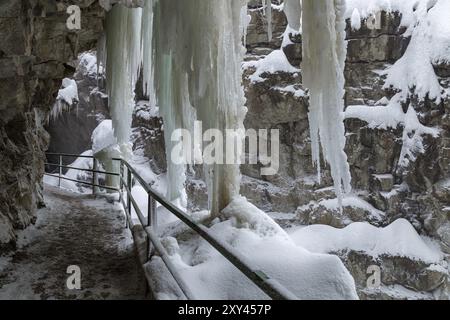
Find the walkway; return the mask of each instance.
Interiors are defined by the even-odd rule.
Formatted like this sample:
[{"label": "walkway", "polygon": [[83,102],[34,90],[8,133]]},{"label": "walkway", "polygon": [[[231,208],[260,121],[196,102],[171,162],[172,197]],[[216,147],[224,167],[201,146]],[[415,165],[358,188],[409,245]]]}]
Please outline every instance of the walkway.
[{"label": "walkway", "polygon": [[[9,256],[0,256],[0,299],[144,299],[144,279],[136,257],[130,231],[124,228],[126,221],[117,204],[100,197],[96,199],[92,196],[78,195],[62,191],[46,185],[45,196],[47,207],[38,211],[38,218],[35,225],[20,233],[17,250]],[[69,290],[66,285],[67,279],[70,275],[66,273],[70,265],[80,266],[81,272],[81,290]]]}]

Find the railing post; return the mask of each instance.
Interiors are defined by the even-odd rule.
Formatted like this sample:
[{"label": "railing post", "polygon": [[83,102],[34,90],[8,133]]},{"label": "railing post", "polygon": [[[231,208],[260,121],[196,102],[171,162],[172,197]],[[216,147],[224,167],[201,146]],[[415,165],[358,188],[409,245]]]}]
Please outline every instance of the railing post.
[{"label": "railing post", "polygon": [[123,198],[123,182],[124,176],[123,163],[124,162],[120,161],[119,179],[119,196],[120,194],[119,202],[121,202]]},{"label": "railing post", "polygon": [[62,164],[63,166],[62,159],[62,155],[59,155],[59,179],[58,184],[59,188],[61,188],[61,184],[62,168]]},{"label": "railing post", "polygon": [[[127,207],[130,219],[131,218],[132,218],[131,198],[131,194],[132,188],[131,183],[132,185],[132,177],[130,168],[127,168]],[[127,228],[128,226],[128,220],[127,222]]]},{"label": "railing post", "polygon": [[[153,231],[155,231],[156,233],[157,225],[157,221],[156,202],[155,200],[150,193],[148,195],[148,202],[147,223],[147,227],[151,227]],[[149,237],[147,235],[147,259],[149,259],[150,260],[153,250],[152,244]]]},{"label": "railing post", "polygon": [[156,206],[156,202],[154,198],[149,194],[148,199],[148,226],[151,226],[154,231],[156,232],[157,226],[157,221]]},{"label": "railing post", "polygon": [[98,178],[97,174],[98,166],[97,160],[94,156],[93,161],[93,166],[92,187],[93,195],[97,194],[96,193],[96,185],[98,185]]}]

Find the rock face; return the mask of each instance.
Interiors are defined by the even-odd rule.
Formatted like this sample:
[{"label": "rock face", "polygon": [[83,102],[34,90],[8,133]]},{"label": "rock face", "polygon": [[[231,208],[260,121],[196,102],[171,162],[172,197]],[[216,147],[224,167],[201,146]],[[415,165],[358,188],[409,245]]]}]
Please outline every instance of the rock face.
[{"label": "rock face", "polygon": [[[103,29],[104,10],[99,6],[98,1],[90,0],[69,1],[43,0],[6,0],[0,2],[0,136],[0,208],[0,244],[14,243],[15,230],[23,228],[33,221],[37,207],[43,204],[41,182],[44,169],[45,151],[49,142],[49,137],[43,126],[47,121],[49,109],[53,104],[61,84],[61,80],[75,71],[70,62],[76,59],[79,53],[94,48]],[[66,23],[69,16],[66,12],[68,5],[77,4],[81,8],[82,30],[68,30]]]},{"label": "rock face", "polygon": [[[324,224],[342,228],[353,222],[369,222],[376,226],[385,226],[400,218],[408,219],[420,234],[436,239],[445,253],[450,253],[450,208],[449,111],[450,99],[445,99],[439,104],[429,100],[421,101],[413,97],[410,102],[423,126],[441,128],[439,137],[423,136],[424,151],[413,155],[406,167],[399,164],[405,133],[402,125],[392,129],[373,129],[364,121],[357,119],[346,119],[347,141],[346,149],[352,173],[354,196],[344,200],[343,211],[338,207],[327,167],[323,172],[322,183],[318,183],[316,169],[312,167],[308,117],[308,99],[301,85],[301,75],[282,72],[262,74],[263,82],[250,82],[251,76],[256,70],[250,68],[245,70],[243,79],[247,100],[248,113],[244,122],[247,129],[280,129],[280,169],[277,175],[266,177],[260,175],[260,165],[242,165],[241,193],[251,202],[266,212],[277,212],[273,215],[282,226],[301,224]],[[394,96],[395,92],[383,88],[385,78],[379,73],[402,57],[410,42],[410,38],[403,36],[405,29],[401,27],[401,15],[382,12],[379,29],[369,28],[364,20],[360,30],[352,30],[349,21],[347,30],[348,54],[345,74],[346,78],[346,105],[362,105],[369,106],[382,105]],[[385,256],[377,260],[357,252],[337,253],[356,279],[362,299],[403,299],[409,297],[421,299],[448,298],[448,270],[405,258]],[[282,12],[274,11],[274,38],[270,43],[267,38],[267,26],[261,9],[255,4],[251,8],[252,22],[248,29],[247,42],[247,60],[258,60],[280,48],[286,22]],[[202,174],[196,171],[190,177],[186,186],[191,208],[195,210],[205,208],[207,204]],[[301,61],[301,35],[291,35],[288,45],[282,48],[291,64],[298,67]],[[371,265],[382,266],[382,288],[366,291],[367,268]],[[443,88],[449,88],[450,82],[448,65],[435,65],[435,70]]]},{"label": "rock face", "polygon": [[[367,221],[377,226],[385,226],[400,218],[407,218],[421,234],[429,236],[438,241],[443,251],[449,253],[450,212],[449,135],[448,125],[450,99],[445,99],[439,104],[428,99],[421,101],[414,97],[409,101],[424,126],[441,128],[439,137],[423,136],[424,151],[413,155],[406,167],[399,164],[405,134],[403,125],[393,129],[373,129],[364,121],[357,119],[346,119],[347,139],[346,150],[351,168],[355,198],[345,199],[342,212],[337,205],[328,170],[324,170],[322,184],[318,183],[312,166],[307,116],[308,110],[308,98],[294,93],[301,88],[301,80],[293,74],[280,73],[263,75],[264,82],[253,83],[249,80],[254,70],[247,70],[244,75],[248,112],[245,124],[247,128],[281,129],[280,170],[277,175],[269,177],[259,177],[259,166],[242,165],[242,193],[253,203],[267,212],[283,212],[296,214],[275,215],[280,225],[305,224],[324,224],[342,228],[353,222]],[[382,12],[380,29],[370,29],[363,20],[361,29],[352,31],[349,20],[347,31],[348,51],[346,70],[346,104],[371,106],[382,105],[395,95],[394,91],[383,89],[385,78],[379,73],[402,57],[411,39],[403,36],[405,29],[400,26],[401,18],[398,14],[390,14]],[[385,298],[400,299],[410,296],[415,292],[423,292],[416,297],[423,299],[448,298],[448,270],[435,268],[423,263],[400,257],[383,257],[376,261],[360,253],[338,253],[356,279],[362,298],[373,299]],[[365,291],[366,271],[369,265],[381,265],[383,274],[383,289]],[[301,60],[301,42],[294,35],[289,50],[283,49],[292,64]],[[435,69],[443,88],[448,89],[450,81],[447,65],[436,65]],[[258,36],[248,35],[248,59],[260,59],[254,48],[261,42],[251,43]],[[294,84],[294,90],[285,90]],[[408,105],[404,105],[404,111],[408,110]],[[274,23],[284,22],[281,18]],[[263,44],[270,49],[270,44]],[[276,30],[284,28],[277,26]]]}]

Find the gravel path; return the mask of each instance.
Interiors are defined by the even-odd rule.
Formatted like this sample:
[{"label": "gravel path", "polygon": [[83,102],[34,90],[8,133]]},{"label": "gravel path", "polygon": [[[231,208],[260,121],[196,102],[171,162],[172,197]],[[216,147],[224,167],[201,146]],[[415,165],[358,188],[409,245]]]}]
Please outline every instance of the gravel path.
[{"label": "gravel path", "polygon": [[[125,219],[117,204],[104,198],[77,195],[46,186],[45,195],[47,208],[39,210],[36,225],[20,233],[17,250],[9,255],[0,256],[0,299],[144,299],[144,279],[137,261],[130,231],[124,228]],[[69,290],[66,285],[68,277],[67,268],[73,265],[79,266],[81,270],[81,290]]]}]

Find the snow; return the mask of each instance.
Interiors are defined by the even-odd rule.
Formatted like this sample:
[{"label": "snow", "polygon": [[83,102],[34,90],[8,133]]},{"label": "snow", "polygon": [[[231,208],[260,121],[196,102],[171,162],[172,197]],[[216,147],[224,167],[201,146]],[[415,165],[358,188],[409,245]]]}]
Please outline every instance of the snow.
[{"label": "snow", "polygon": [[114,135],[113,125],[112,120],[103,120],[97,127],[93,132],[91,139],[92,141],[92,148],[93,154],[97,154],[100,152],[117,145],[117,141]]},{"label": "snow", "polygon": [[57,118],[65,111],[69,110],[73,105],[79,101],[77,84],[75,80],[67,78],[62,79],[62,86],[58,93],[55,103],[51,111],[50,116],[53,120]]},{"label": "snow", "polygon": [[411,40],[405,53],[395,64],[380,72],[380,76],[386,76],[384,87],[386,89],[392,88],[400,92],[388,103],[386,97],[376,103],[387,107],[370,108],[361,106],[352,106],[347,109],[346,118],[357,118],[367,122],[371,128],[397,128],[399,124],[404,126],[403,137],[403,147],[399,162],[400,167],[406,167],[417,158],[417,153],[424,153],[423,135],[439,136],[439,130],[435,128],[429,128],[422,125],[414,109],[410,106],[405,114],[402,109],[401,103],[406,103],[411,96],[416,96],[420,102],[427,98],[434,100],[438,105],[448,94],[448,90],[443,89],[435,72],[433,65],[450,62],[450,1],[443,0],[347,0],[347,6],[346,17],[351,19],[353,29],[358,29],[358,15],[364,19],[374,15],[381,10],[389,12],[400,12],[402,21],[401,25],[407,28],[404,37],[411,36]]},{"label": "snow", "polygon": [[95,77],[99,74],[103,74],[103,68],[101,65],[99,69],[99,67],[97,61],[97,55],[93,52],[85,52],[79,55],[79,66],[83,68],[85,71],[87,75]]},{"label": "snow", "polygon": [[407,26],[411,25],[414,21],[414,10],[415,6],[419,3],[428,3],[431,1],[425,0],[346,0],[347,9],[345,15],[346,18],[351,18],[356,9],[360,15],[361,18],[365,19],[376,14],[378,12],[383,10],[389,12],[400,12],[402,15],[402,25]]},{"label": "snow", "polygon": [[292,229],[289,234],[296,244],[299,245],[312,252],[321,253],[335,253],[348,250],[363,252],[375,258],[386,255],[403,257],[421,261],[432,264],[442,262],[443,257],[441,252],[427,245],[423,239],[418,234],[412,225],[406,219],[400,219],[385,228],[378,228],[366,223],[354,223],[343,229],[337,229],[329,226],[317,225]]},{"label": "snow", "polygon": [[423,135],[429,135],[436,138],[440,135],[440,129],[427,127],[421,124],[415,111],[411,105],[405,114],[401,104],[404,98],[401,92],[393,97],[387,106],[349,106],[345,112],[345,119],[359,119],[368,123],[368,127],[372,129],[381,129],[385,130],[390,128],[395,129],[402,125],[403,129],[403,134],[402,138],[403,144],[402,150],[399,161],[400,167],[407,167],[410,162],[414,162],[418,154],[426,152],[423,142]]},{"label": "snow", "polygon": [[144,120],[148,121],[153,118],[157,118],[161,116],[160,115],[159,107],[149,104],[149,101],[139,101],[136,106],[136,112],[135,116]]},{"label": "snow", "polygon": [[302,89],[300,88],[296,88],[296,85],[289,85],[285,87],[273,87],[272,89],[285,93],[293,94],[294,97],[298,98],[307,97],[307,96],[306,92]]},{"label": "snow", "polygon": [[382,10],[389,12],[399,12],[402,17],[402,26],[407,27],[404,37],[411,36],[411,41],[404,56],[391,67],[383,73],[387,75],[385,88],[392,87],[401,91],[405,94],[409,94],[411,89],[422,101],[427,95],[432,99],[436,99],[438,104],[442,97],[443,90],[433,69],[433,63],[441,63],[450,61],[450,1],[446,0],[347,0],[347,6],[346,17],[350,19],[353,29],[359,29],[358,17],[365,19]]},{"label": "snow", "polygon": [[361,20],[362,22],[361,16],[358,9],[356,7],[353,11],[351,18],[351,26],[353,30],[359,30],[361,27]]},{"label": "snow", "polygon": [[253,83],[264,82],[265,80],[263,77],[264,74],[273,74],[281,72],[290,73],[297,73],[301,71],[297,68],[293,67],[289,62],[283,50],[275,50],[261,60],[255,61],[250,61],[243,63],[243,69],[255,68],[256,70],[250,77],[250,81]]},{"label": "snow", "polygon": [[372,289],[365,289],[364,292],[368,294],[372,294],[376,296],[387,296],[397,300],[434,300],[433,295],[429,293],[418,292],[413,290],[408,289],[400,285],[393,285],[389,286],[381,286],[380,288]]},{"label": "snow", "polygon": [[293,44],[292,39],[291,41],[291,36],[296,36],[300,34],[301,32],[292,28],[289,24],[288,24],[284,33],[283,34],[283,39],[282,43],[281,48],[284,48],[288,46],[289,45]]},{"label": "snow", "polygon": [[[78,193],[91,193],[92,189],[86,185],[79,185],[75,182],[67,180],[61,179],[61,188],[67,190]],[[75,180],[87,181],[91,182],[91,177],[90,173],[73,169],[69,169],[62,177],[64,177]],[[84,169],[92,169],[92,159],[80,157],[79,157],[73,162],[67,166],[77,168]],[[44,183],[51,186],[59,186],[59,178],[51,176],[44,176]],[[91,150],[82,153],[81,156],[92,156],[93,154]]]},{"label": "snow", "polygon": [[318,177],[320,182],[321,150],[324,159],[330,166],[336,194],[341,201],[343,194],[351,192],[351,178],[350,169],[344,149],[346,143],[344,121],[344,106],[345,84],[344,71],[347,52],[345,38],[345,1],[341,0],[333,1],[304,1],[303,6],[303,60],[302,65],[304,86],[309,89],[310,101],[309,121],[312,150],[312,159],[318,170]]},{"label": "snow", "polygon": [[[254,266],[262,270],[271,277],[277,280],[300,299],[357,299],[354,280],[337,256],[310,253],[301,247],[296,245],[290,238],[273,220],[242,197],[236,197],[222,213],[229,219],[223,222],[217,221],[210,229],[211,233],[237,250]],[[197,238],[191,238],[190,240],[178,243],[171,240],[167,251],[172,252],[172,260],[179,269],[183,277],[198,299],[224,299],[228,300],[253,299],[268,299],[265,295],[242,274],[206,242]],[[169,292],[166,296],[174,295]]]},{"label": "snow", "polygon": [[72,105],[79,100],[78,95],[78,91],[77,84],[74,79],[64,78],[62,82],[62,88],[58,92],[57,100],[61,100],[65,102],[69,105],[71,106]]},{"label": "snow", "polygon": [[438,104],[440,102],[443,90],[434,71],[432,62],[450,61],[450,1],[438,1],[434,7],[428,11],[426,2],[421,2],[416,11],[415,16],[418,22],[413,29],[411,41],[403,57],[399,60],[390,68],[386,72],[387,76],[385,87],[392,87],[406,93],[412,89],[421,101],[428,95],[430,99],[436,99]]},{"label": "snow", "polygon": [[339,199],[326,199],[316,202],[314,201],[307,205],[299,208],[300,212],[312,208],[316,208],[320,206],[324,207],[329,210],[334,211],[339,211],[342,207],[346,208],[347,207],[351,208],[364,210],[370,214],[370,218],[374,219],[381,222],[385,215],[385,213],[379,210],[374,207],[369,203],[365,201],[356,195],[349,194],[344,196],[340,205]]}]

